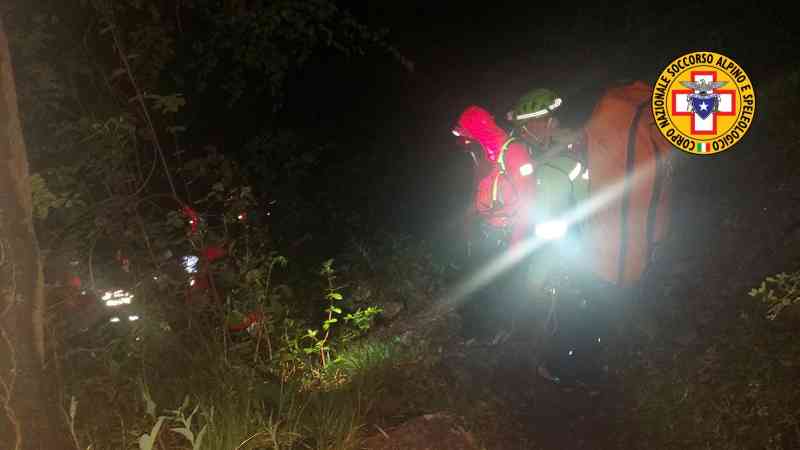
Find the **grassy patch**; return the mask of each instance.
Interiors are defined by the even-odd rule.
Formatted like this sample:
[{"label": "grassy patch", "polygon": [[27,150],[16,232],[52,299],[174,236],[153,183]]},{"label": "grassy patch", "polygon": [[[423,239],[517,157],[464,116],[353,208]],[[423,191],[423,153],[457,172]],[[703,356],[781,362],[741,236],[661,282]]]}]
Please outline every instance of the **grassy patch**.
[{"label": "grassy patch", "polygon": [[[75,439],[83,449],[90,444],[95,449],[124,449],[131,448],[227,450],[236,449],[289,449],[300,448],[323,449],[355,449],[364,436],[367,417],[376,402],[380,400],[390,374],[409,357],[409,353],[394,342],[366,341],[352,344],[341,351],[338,357],[323,369],[309,370],[304,377],[288,382],[280,382],[270,377],[258,367],[237,359],[225,361],[217,357],[224,352],[212,344],[198,345],[193,355],[174,362],[179,367],[170,376],[162,369],[154,379],[145,369],[126,373],[102,371],[95,365],[96,377],[72,385],[77,403],[73,420]],[[95,415],[94,411],[109,411],[109,415]],[[103,389],[114,389],[113,393],[103,395]]]},{"label": "grassy patch", "polygon": [[763,308],[752,305],[743,305],[735,322],[726,324],[722,331],[697,343],[693,349],[673,354],[668,348],[650,350],[637,366],[626,373],[627,385],[632,387],[635,404],[633,409],[637,432],[635,441],[646,442],[648,448],[669,449],[701,448],[706,449],[756,448],[763,449],[800,448],[800,386],[796,383],[800,372],[800,344],[795,329],[765,320]]}]

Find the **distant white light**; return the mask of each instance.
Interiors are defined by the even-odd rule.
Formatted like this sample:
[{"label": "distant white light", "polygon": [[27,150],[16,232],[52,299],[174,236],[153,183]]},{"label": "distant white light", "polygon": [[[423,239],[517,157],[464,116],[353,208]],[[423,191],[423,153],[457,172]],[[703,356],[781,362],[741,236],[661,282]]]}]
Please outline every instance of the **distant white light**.
[{"label": "distant white light", "polygon": [[129,321],[135,321],[139,319],[139,316],[137,315],[131,315],[128,317]]},{"label": "distant white light", "polygon": [[572,356],[574,352],[572,351],[574,350],[570,350],[568,354],[571,356]]},{"label": "distant white light", "polygon": [[114,317],[110,319],[110,322],[115,323],[120,322],[120,319],[118,317]]},{"label": "distant white light", "polygon": [[123,298],[125,299],[113,300],[109,300],[105,302],[105,305],[109,307],[115,307],[117,306],[130,304],[131,302],[130,298]]},{"label": "distant white light", "polygon": [[199,257],[192,255],[183,257],[183,266],[187,273],[193,273],[197,272],[197,265],[199,261]]},{"label": "distant white light", "polygon": [[245,216],[243,216],[245,215],[241,213],[237,216],[238,220],[243,220]]},{"label": "distant white light", "polygon": [[583,173],[582,178],[584,180],[589,180],[589,169],[585,169],[587,170]]},{"label": "distant white light", "polygon": [[196,282],[194,278],[192,278],[189,283],[190,286],[194,286]]},{"label": "distant white light", "polygon": [[113,307],[125,304],[130,304],[135,296],[123,290],[116,290],[114,291],[106,291],[102,298],[106,306]]},{"label": "distant white light", "polygon": [[526,163],[519,168],[520,174],[523,176],[527,176],[533,173],[533,168],[532,164],[528,163]]}]

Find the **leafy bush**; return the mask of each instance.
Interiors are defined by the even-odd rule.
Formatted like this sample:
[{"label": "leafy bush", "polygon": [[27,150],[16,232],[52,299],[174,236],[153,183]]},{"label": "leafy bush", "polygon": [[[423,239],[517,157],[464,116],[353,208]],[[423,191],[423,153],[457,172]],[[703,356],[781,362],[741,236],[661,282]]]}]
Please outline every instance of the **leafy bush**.
[{"label": "leafy bush", "polygon": [[767,277],[757,288],[751,289],[748,294],[764,303],[768,306],[766,317],[771,320],[775,320],[785,308],[795,305],[800,304],[800,272],[784,273],[786,272]]}]

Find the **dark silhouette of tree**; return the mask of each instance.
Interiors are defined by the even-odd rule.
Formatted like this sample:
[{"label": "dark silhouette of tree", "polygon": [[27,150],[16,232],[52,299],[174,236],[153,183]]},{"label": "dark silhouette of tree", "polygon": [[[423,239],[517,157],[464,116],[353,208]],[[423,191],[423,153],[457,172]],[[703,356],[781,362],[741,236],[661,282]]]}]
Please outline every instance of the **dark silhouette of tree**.
[{"label": "dark silhouette of tree", "polygon": [[17,450],[66,449],[60,442],[56,425],[60,408],[50,402],[48,385],[45,368],[45,311],[42,267],[33,223],[31,189],[26,149],[19,118],[13,67],[5,29],[0,20],[0,407],[4,419],[0,424],[0,448]]}]

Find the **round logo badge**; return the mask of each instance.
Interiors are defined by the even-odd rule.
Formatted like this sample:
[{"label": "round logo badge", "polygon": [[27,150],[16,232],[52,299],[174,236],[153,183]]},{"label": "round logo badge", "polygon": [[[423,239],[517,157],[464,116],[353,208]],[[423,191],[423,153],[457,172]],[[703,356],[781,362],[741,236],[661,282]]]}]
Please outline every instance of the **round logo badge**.
[{"label": "round logo badge", "polygon": [[753,122],[756,104],[753,85],[744,70],[731,59],[718,53],[699,51],[681,56],[672,61],[659,76],[653,91],[652,112],[660,132],[676,147],[688,153],[706,155],[718,153],[731,148],[745,135]]}]

